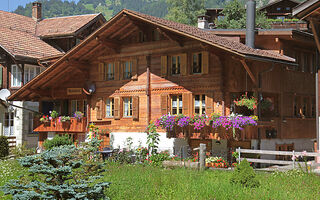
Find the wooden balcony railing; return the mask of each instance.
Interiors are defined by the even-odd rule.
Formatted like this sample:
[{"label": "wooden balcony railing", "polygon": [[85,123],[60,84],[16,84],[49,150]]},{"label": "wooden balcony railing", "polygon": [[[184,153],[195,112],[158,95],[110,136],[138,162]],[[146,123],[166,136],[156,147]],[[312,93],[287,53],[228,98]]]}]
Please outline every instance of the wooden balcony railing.
[{"label": "wooden balcony railing", "polygon": [[71,118],[71,120],[66,122],[59,122],[59,120],[58,119],[54,119],[48,122],[44,122],[44,123],[39,121],[39,118],[34,118],[34,132],[48,132],[75,133],[86,133],[87,119],[88,118],[84,117],[83,118],[79,120],[75,118]]}]

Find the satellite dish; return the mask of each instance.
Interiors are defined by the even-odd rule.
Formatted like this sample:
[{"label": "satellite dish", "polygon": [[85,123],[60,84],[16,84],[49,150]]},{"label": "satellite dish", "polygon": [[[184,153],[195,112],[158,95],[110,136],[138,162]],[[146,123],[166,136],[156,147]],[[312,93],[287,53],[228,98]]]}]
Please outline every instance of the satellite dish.
[{"label": "satellite dish", "polygon": [[9,90],[7,89],[4,89],[0,90],[0,99],[4,101],[6,101],[7,97],[9,97],[11,94]]},{"label": "satellite dish", "polygon": [[85,93],[89,95],[93,94],[95,92],[96,88],[95,83],[94,83],[90,81],[89,81],[87,82],[86,82],[85,86],[84,90],[85,88]]}]

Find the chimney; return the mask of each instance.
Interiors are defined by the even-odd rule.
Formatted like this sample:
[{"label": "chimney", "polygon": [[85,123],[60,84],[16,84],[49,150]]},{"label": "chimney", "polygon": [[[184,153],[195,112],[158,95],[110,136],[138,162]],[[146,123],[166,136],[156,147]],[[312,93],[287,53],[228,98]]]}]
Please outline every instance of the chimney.
[{"label": "chimney", "polygon": [[42,17],[42,3],[38,2],[33,2],[32,5],[32,19],[36,21],[40,21]]},{"label": "chimney", "polygon": [[254,47],[255,39],[255,20],[256,8],[256,4],[255,0],[248,0],[246,6],[246,42],[245,44],[250,47],[252,48],[256,48]]},{"label": "chimney", "polygon": [[207,20],[207,16],[198,16],[198,28],[203,29],[209,29],[209,25]]}]

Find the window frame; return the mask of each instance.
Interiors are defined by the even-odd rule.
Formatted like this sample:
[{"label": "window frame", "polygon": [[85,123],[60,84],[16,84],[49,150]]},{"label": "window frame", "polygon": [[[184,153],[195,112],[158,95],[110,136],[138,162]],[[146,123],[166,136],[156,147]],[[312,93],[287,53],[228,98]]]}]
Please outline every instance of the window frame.
[{"label": "window frame", "polygon": [[[193,112],[194,114],[198,114],[201,115],[206,114],[206,104],[205,99],[206,101],[206,95],[204,94],[197,94],[193,95]],[[196,113],[196,96],[199,96],[199,113]]]},{"label": "window frame", "polygon": [[[107,62],[105,63],[104,64],[104,80],[106,81],[115,80],[115,63],[113,62]],[[111,71],[113,72],[109,73],[110,69],[112,69]],[[108,76],[111,74],[113,76]],[[111,67],[109,66],[112,65]]]},{"label": "window frame", "polygon": [[[171,95],[170,98],[170,111],[172,115],[176,115],[183,114],[183,103],[182,94],[173,94],[175,95]],[[173,102],[174,97],[176,97],[176,101],[177,101],[176,105],[178,105],[174,108],[176,108],[176,114],[174,114],[173,109],[174,109]]]},{"label": "window frame", "polygon": [[[170,56],[170,74],[173,76],[177,76],[181,75],[181,56],[177,54],[178,55],[174,55]],[[175,67],[178,69],[174,70],[177,72],[173,73],[173,61],[174,57],[176,60],[176,64],[178,60],[178,67]]]},{"label": "window frame", "polygon": [[[122,78],[125,80],[128,80],[132,78],[132,74],[133,62],[132,60],[127,60],[129,61],[124,61],[123,64]],[[127,65],[126,65],[128,62],[130,71],[126,71],[127,69]],[[126,76],[129,75],[131,76]]]},{"label": "window frame", "polygon": [[17,88],[22,86],[22,71],[18,65],[17,64],[13,64],[12,66],[11,64],[11,87],[15,87]]},{"label": "window frame", "polygon": [[[132,97],[124,97],[122,98],[123,108],[123,117],[126,118],[132,118],[133,114],[132,103]],[[128,105],[128,112],[129,110],[128,116],[125,111],[126,111],[126,105]],[[126,99],[128,99],[128,101],[126,104]]]},{"label": "window frame", "polygon": [[[114,102],[114,98],[107,98],[105,102],[105,110],[106,108],[105,113],[105,117],[108,118],[113,118],[114,116],[114,107],[115,103]],[[108,107],[108,103],[109,105],[110,103],[109,108],[109,110]],[[108,115],[108,111],[111,113]],[[108,102],[109,100],[109,103]]]},{"label": "window frame", "polygon": [[[80,111],[80,100],[71,100],[70,105],[71,103],[70,109],[71,113],[69,113],[73,116],[75,112]],[[77,102],[76,103],[75,106],[76,104],[76,109],[73,113],[73,102]]]},{"label": "window frame", "polygon": [[[191,63],[192,69],[192,74],[202,74],[203,72],[202,66],[203,62],[203,53],[201,52],[194,52],[196,53],[192,53]],[[197,61],[196,63],[197,65],[200,70],[200,72],[195,72],[194,69],[195,69],[194,62],[194,58],[195,54],[197,57]],[[199,61],[200,59],[198,58],[201,58],[201,60],[200,64]]]},{"label": "window frame", "polygon": [[[29,65],[25,64],[24,67],[24,81],[23,79],[24,84],[28,83],[30,81],[34,78],[38,76],[43,70],[44,69],[39,66],[33,65]],[[34,76],[31,76],[31,71],[33,71]]]}]

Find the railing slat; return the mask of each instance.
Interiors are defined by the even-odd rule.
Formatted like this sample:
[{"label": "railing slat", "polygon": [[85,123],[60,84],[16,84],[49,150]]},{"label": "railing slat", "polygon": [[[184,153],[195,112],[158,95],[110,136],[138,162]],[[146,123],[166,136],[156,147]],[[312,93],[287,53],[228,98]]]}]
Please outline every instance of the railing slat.
[{"label": "railing slat", "polygon": [[[275,160],[259,159],[245,158],[241,158],[241,161],[245,159],[249,162],[259,163],[274,164],[289,165],[293,163],[293,161],[287,161],[279,160]],[[304,164],[304,162],[295,162],[297,163]]]},{"label": "railing slat", "polygon": [[[261,154],[276,155],[283,155],[292,156],[293,154],[293,152],[291,151],[279,151],[261,150],[243,149],[236,149],[236,150],[239,154],[240,152],[243,153]],[[301,152],[295,152],[295,156],[302,156],[313,157],[320,156],[320,153],[312,152],[305,152],[307,153]]]}]

